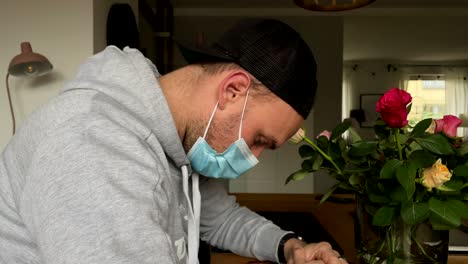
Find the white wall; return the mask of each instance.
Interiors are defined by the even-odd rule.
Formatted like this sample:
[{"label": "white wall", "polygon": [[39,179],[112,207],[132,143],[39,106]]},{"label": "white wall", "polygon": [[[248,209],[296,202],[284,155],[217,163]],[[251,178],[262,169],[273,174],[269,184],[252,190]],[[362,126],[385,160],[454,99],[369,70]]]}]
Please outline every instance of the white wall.
[{"label": "white wall", "polygon": [[54,66],[53,72],[48,75],[34,79],[20,78],[10,76],[10,87],[17,120],[17,127],[21,125],[21,121],[31,112],[57,93],[65,80],[70,79],[83,59],[92,54],[93,49],[92,34],[92,0],[73,1],[69,0],[21,0],[9,1],[2,0],[0,4],[0,64],[0,74],[2,81],[0,87],[0,150],[6,145],[11,136],[12,126],[4,80],[10,60],[16,55],[20,53],[20,43],[24,41],[30,41],[34,51],[47,57]]},{"label": "white wall", "polygon": [[20,43],[24,41],[30,41],[34,51],[47,57],[55,68],[50,74],[33,79],[21,78],[10,76],[10,86],[17,124],[17,129],[29,113],[58,93],[65,81],[72,79],[78,69],[79,65],[95,51],[101,51],[105,46],[107,13],[112,3],[129,2],[138,18],[138,0],[82,0],[78,1],[68,0],[0,0],[0,7],[0,67],[1,86],[0,93],[0,151],[6,145],[11,137],[12,126],[4,80],[10,60],[20,52]]},{"label": "white wall", "polygon": [[[288,23],[300,33],[309,45],[315,55],[318,65],[318,78],[319,86],[313,113],[309,117],[305,124],[310,136],[317,134],[321,131],[335,126],[341,120],[341,84],[342,58],[342,38],[343,34],[342,19],[338,17],[282,17],[276,16],[276,18]],[[328,188],[327,176],[315,177],[315,188],[313,176],[300,181],[284,185],[285,180],[289,174],[300,168],[301,160],[297,152],[298,146],[287,143],[278,150],[265,152],[260,158],[260,163],[252,171],[229,183],[229,191],[234,192],[275,193],[310,193],[324,191],[316,188]],[[208,43],[214,40],[241,17],[235,16],[199,16],[193,17],[183,16],[176,16],[174,37],[194,42],[195,40],[196,32],[204,32]],[[186,64],[178,52],[175,57],[175,63],[179,65]]]}]

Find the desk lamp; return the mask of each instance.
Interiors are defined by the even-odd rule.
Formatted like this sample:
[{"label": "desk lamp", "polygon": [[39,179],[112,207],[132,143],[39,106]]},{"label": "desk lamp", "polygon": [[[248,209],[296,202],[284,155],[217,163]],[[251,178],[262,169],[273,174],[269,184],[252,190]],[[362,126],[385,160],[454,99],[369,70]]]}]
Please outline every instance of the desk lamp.
[{"label": "desk lamp", "polygon": [[33,52],[31,46],[30,42],[22,42],[21,45],[21,53],[13,58],[10,63],[8,68],[8,72],[6,76],[6,86],[12,120],[13,126],[13,134],[15,133],[16,125],[12,101],[11,98],[9,86],[9,75],[20,77],[35,77],[43,75],[49,73],[53,67],[47,58],[40,54]]}]

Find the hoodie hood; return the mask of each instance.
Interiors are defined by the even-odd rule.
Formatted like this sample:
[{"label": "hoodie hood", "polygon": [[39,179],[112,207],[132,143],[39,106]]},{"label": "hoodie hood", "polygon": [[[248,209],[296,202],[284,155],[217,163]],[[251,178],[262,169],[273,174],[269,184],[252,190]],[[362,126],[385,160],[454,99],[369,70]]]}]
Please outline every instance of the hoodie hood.
[{"label": "hoodie hood", "polygon": [[80,68],[75,78],[64,86],[63,92],[79,89],[87,89],[94,90],[116,101],[119,106],[125,108],[144,124],[158,139],[166,154],[175,164],[178,167],[189,164],[188,160],[177,131],[173,117],[161,88],[159,81],[160,74],[153,63],[143,56],[141,52],[136,49],[126,47],[123,51],[114,46],[108,46],[101,52],[89,58]]}]

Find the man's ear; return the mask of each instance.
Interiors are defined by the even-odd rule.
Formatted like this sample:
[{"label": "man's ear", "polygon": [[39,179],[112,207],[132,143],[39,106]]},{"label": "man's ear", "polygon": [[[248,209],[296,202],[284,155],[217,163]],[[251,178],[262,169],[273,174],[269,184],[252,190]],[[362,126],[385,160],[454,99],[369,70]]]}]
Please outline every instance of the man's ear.
[{"label": "man's ear", "polygon": [[251,78],[249,74],[245,71],[241,70],[236,70],[228,73],[221,82],[218,88],[219,90],[219,101],[218,106],[221,111],[229,105],[229,104],[234,103],[238,100],[246,95],[251,83]]}]

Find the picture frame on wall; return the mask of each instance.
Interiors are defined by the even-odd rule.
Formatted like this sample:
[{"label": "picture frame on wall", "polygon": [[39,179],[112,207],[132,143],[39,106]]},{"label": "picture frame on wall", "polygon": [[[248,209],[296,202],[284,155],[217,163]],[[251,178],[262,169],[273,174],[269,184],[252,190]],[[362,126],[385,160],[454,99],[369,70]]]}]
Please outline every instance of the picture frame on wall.
[{"label": "picture frame on wall", "polygon": [[380,98],[383,94],[379,93],[369,93],[367,94],[360,94],[360,109],[362,110],[364,117],[362,121],[360,123],[360,127],[363,128],[373,128],[374,123],[378,119],[379,115],[379,114],[376,110],[376,104]]}]

